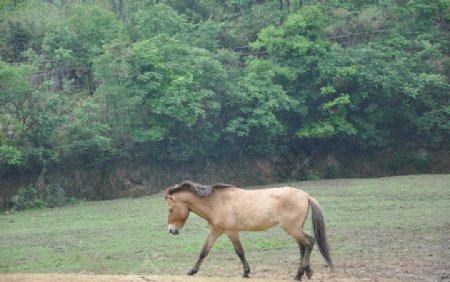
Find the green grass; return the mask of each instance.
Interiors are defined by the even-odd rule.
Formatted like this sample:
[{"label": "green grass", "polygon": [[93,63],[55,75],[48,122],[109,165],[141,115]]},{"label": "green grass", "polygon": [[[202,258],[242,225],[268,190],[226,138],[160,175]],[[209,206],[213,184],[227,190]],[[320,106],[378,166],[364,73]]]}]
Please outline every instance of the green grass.
[{"label": "green grass", "polygon": [[[91,273],[102,274],[183,274],[193,265],[207,235],[206,221],[192,214],[180,236],[171,236],[167,231],[167,208],[161,194],[149,197],[99,202],[84,202],[68,207],[17,212],[0,216],[0,273],[27,272]],[[321,203],[327,225],[327,231],[338,269],[350,267],[350,262],[356,260],[373,262],[375,266],[387,262],[400,265],[403,259],[447,268],[450,259],[449,236],[450,220],[450,175],[420,175],[373,179],[334,180],[294,183],[290,185],[306,190]],[[297,244],[278,227],[265,232],[245,233],[241,235],[248,260],[254,272],[261,273],[283,269],[288,278],[295,272],[298,259]],[[201,271],[202,275],[222,275],[236,276],[241,273],[241,265],[226,237],[222,236],[215,245],[211,254],[205,261]],[[316,249],[312,256],[312,265],[316,268],[324,268],[324,262]],[[304,228],[310,233],[310,218]]]}]

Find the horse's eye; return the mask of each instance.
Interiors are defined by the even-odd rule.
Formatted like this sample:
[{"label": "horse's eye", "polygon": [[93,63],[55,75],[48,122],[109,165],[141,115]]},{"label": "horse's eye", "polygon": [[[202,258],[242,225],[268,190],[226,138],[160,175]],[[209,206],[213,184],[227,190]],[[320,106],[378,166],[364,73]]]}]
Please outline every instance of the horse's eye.
[{"label": "horse's eye", "polygon": [[173,212],[173,208],[170,208],[169,211],[169,213],[172,213]]}]

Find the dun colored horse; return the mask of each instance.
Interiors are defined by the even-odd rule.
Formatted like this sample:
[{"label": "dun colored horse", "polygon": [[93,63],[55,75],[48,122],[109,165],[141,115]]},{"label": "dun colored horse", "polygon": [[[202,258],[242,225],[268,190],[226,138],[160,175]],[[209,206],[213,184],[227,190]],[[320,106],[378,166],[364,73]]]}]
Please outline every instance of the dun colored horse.
[{"label": "dun colored horse", "polygon": [[[244,271],[243,277],[248,278],[250,271],[239,236],[239,231],[262,231],[278,225],[297,241],[300,249],[300,264],[295,278],[300,281],[304,273],[310,279],[313,273],[310,267],[310,255],[316,240],[320,251],[329,267],[333,269],[332,259],[326,237],[324,219],[318,202],[304,191],[290,187],[286,187],[254,190],[245,190],[226,184],[216,184],[212,186],[205,186],[189,181],[185,181],[177,185],[167,188],[164,193],[168,206],[168,228],[170,233],[174,235],[178,234],[184,225],[191,211],[206,220],[209,226],[209,231],[207,239],[197,261],[193,267],[187,274],[192,275],[196,274],[205,258],[218,237],[225,233],[232,243],[243,265]],[[302,231],[308,212],[311,206],[314,238]]]}]

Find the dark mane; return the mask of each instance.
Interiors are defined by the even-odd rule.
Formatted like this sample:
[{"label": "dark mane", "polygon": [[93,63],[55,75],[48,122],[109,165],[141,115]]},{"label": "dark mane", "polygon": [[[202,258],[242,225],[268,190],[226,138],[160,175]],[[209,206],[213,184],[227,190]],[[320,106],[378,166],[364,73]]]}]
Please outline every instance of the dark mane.
[{"label": "dark mane", "polygon": [[167,200],[168,195],[172,195],[175,193],[179,191],[187,191],[185,190],[191,191],[198,196],[204,198],[202,197],[207,197],[212,194],[215,190],[227,188],[231,187],[235,187],[232,185],[220,183],[219,183],[212,185],[204,185],[187,180],[180,183],[181,184],[176,184],[168,188],[164,191],[164,195]]}]

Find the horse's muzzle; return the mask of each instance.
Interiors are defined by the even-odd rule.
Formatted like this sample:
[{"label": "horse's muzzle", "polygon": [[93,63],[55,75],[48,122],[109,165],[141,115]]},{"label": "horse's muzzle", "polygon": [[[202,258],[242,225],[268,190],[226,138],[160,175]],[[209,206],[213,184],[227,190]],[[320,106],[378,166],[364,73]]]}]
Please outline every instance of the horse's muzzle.
[{"label": "horse's muzzle", "polygon": [[178,235],[180,232],[178,228],[174,226],[169,226],[169,232],[173,235]]}]

